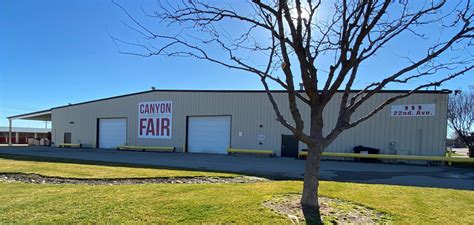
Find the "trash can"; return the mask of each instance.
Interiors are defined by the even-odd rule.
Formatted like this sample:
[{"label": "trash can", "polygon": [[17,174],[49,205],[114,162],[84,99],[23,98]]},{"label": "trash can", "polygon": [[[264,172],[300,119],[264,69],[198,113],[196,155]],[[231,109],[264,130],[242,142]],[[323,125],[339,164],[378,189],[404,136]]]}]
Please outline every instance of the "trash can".
[{"label": "trash can", "polygon": [[[363,154],[379,154],[380,150],[375,148],[366,147],[361,145],[362,146],[355,146],[353,149],[354,153]],[[361,162],[376,162],[380,161],[378,159],[366,158],[357,158],[355,159]]]}]

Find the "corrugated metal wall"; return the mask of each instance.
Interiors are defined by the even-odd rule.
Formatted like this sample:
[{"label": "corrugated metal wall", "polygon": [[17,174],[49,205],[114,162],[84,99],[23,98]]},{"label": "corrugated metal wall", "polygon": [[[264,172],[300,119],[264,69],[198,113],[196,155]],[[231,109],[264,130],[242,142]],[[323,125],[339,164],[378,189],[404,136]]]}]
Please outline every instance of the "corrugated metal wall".
[{"label": "corrugated metal wall", "polygon": [[[221,115],[232,115],[231,134],[231,144],[233,148],[262,149],[270,149],[279,155],[281,143],[281,134],[291,134],[275,120],[275,114],[265,93],[261,92],[200,92],[154,91],[140,94],[54,109],[52,110],[53,139],[56,144],[62,143],[64,132],[71,132],[73,143],[81,143],[85,146],[95,147],[96,140],[97,118],[127,118],[127,145],[160,146],[174,146],[181,152],[186,139],[186,116]],[[433,155],[444,155],[446,134],[446,126],[447,94],[435,93],[417,93],[407,98],[399,100],[393,104],[436,104],[436,115],[431,117],[411,117],[403,118],[390,116],[390,105],[370,119],[356,127],[345,131],[329,146],[328,151],[341,152],[352,152],[352,148],[357,145],[362,145],[381,149],[383,153],[390,154]],[[173,102],[172,139],[138,139],[138,103],[148,101],[160,101],[169,100]],[[337,115],[341,93],[338,93],[336,97],[328,106],[324,112],[325,120],[325,132],[329,132],[330,128],[334,125]],[[386,99],[399,93],[384,92],[376,95],[355,113],[354,118],[361,115],[372,109]],[[273,93],[288,121],[292,121],[288,108],[286,93]],[[306,106],[301,106],[302,116],[308,121],[309,111]],[[257,141],[257,135],[265,135],[265,141]],[[306,148],[301,142],[300,149]],[[390,147],[390,141],[395,144]],[[241,131],[243,136],[238,136]]]}]

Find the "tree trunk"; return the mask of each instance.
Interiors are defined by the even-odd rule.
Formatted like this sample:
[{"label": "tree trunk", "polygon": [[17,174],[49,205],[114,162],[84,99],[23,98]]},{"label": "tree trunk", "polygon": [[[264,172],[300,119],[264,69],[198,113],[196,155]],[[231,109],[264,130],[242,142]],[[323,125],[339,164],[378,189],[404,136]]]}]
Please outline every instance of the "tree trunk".
[{"label": "tree trunk", "polygon": [[463,141],[468,149],[468,157],[470,158],[474,158],[474,143],[470,140],[472,140],[470,136],[466,135],[461,132],[457,132],[462,141]]},{"label": "tree trunk", "polygon": [[322,220],[321,218],[318,197],[319,173],[321,154],[322,150],[322,146],[318,145],[314,146],[308,146],[308,152],[307,159],[305,163],[304,180],[303,189],[303,193],[300,202],[302,206],[304,216],[307,224],[322,224]]}]

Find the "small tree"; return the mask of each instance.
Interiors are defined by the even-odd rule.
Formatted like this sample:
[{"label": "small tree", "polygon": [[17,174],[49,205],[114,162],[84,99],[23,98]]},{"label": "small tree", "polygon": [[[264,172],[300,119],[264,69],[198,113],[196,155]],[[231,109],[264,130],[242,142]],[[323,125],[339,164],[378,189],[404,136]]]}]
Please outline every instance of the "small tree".
[{"label": "small tree", "polygon": [[[460,0],[453,4],[454,0],[448,4],[446,0],[403,1],[385,0],[333,0],[329,1],[295,0],[210,1],[191,0],[183,1],[158,1],[153,5],[142,7],[141,17],[134,16],[123,5],[113,2],[125,13],[129,20],[125,25],[141,39],[130,41],[111,36],[121,53],[146,57],[155,56],[192,57],[221,65],[229,68],[254,74],[260,79],[276,115],[276,119],[297,138],[308,146],[308,156],[305,164],[304,183],[301,203],[307,223],[321,223],[318,199],[319,169],[322,152],[344,131],[364,122],[395,101],[408,96],[422,89],[438,86],[473,69],[473,57],[467,48],[473,44],[474,29],[472,4],[470,0]],[[374,77],[360,71],[369,66],[384,52],[385,47],[397,45],[398,49],[403,49],[405,43],[397,43],[402,36],[406,40],[422,40],[422,50],[398,60],[398,67],[386,70]],[[356,111],[367,106],[363,104],[389,85],[395,85],[399,88],[411,82],[411,91],[391,97],[361,116],[354,116]],[[286,90],[291,120],[284,116],[269,87],[269,82]],[[327,124],[322,114],[330,101],[334,99],[339,89],[343,94],[338,95],[339,111],[335,124]],[[307,122],[303,120],[300,111],[302,104],[310,109],[310,118]],[[351,92],[358,79],[367,84],[358,93]],[[304,87],[304,92],[298,92],[295,88],[300,81]],[[324,126],[329,126],[329,132],[323,132]],[[430,27],[436,29],[434,33],[428,31]],[[319,15],[324,12],[328,18]],[[159,24],[155,28],[153,22]]]},{"label": "small tree", "polygon": [[448,123],[454,132],[458,139],[462,140],[463,143],[465,143],[469,150],[469,157],[474,158],[474,99],[474,91],[470,90],[472,91],[466,93],[462,92],[455,92],[455,94],[450,97],[448,104]]}]

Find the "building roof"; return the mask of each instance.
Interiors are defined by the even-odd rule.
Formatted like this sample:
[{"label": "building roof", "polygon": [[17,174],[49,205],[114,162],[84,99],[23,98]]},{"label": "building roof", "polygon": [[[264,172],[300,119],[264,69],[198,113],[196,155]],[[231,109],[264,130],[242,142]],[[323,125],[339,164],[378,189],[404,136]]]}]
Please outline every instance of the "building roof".
[{"label": "building roof", "polygon": [[50,109],[46,110],[39,111],[23,114],[16,115],[8,117],[7,117],[9,120],[18,119],[34,120],[47,121],[51,121],[51,114],[52,110]]},{"label": "building roof", "polygon": [[[22,127],[12,127],[12,132],[30,133],[44,133],[51,132],[51,129],[42,128],[38,128]],[[5,126],[0,126],[0,132],[9,132],[9,127]]]},{"label": "building roof", "polygon": [[[154,92],[192,92],[201,93],[205,92],[212,93],[265,93],[265,90],[170,90],[162,89],[160,90],[151,90],[139,92],[110,97],[93,100],[74,104],[70,104],[51,108],[51,109],[40,111],[24,114],[7,117],[9,119],[23,119],[38,120],[51,121],[51,111],[54,109],[69,107],[74,106],[96,102],[113,99],[131,96],[137,95]],[[452,92],[451,90],[444,89],[442,90],[435,90],[417,91],[414,93],[423,94],[448,94]],[[413,90],[382,90],[378,93],[407,93]],[[270,92],[277,93],[283,93],[287,90],[273,90]],[[351,92],[359,92],[362,90],[351,90]],[[343,90],[339,90],[338,92],[343,92]],[[40,115],[40,118],[35,116]],[[302,90],[297,92],[303,92]]]}]

